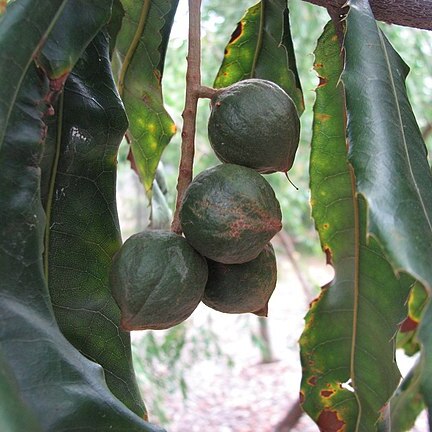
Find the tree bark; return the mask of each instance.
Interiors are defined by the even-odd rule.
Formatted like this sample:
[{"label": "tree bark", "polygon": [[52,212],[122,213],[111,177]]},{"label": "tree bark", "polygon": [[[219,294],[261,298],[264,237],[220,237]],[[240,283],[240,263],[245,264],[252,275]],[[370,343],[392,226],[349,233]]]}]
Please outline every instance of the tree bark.
[{"label": "tree bark", "polygon": [[186,82],[186,94],[184,110],[182,114],[183,120],[181,154],[177,186],[177,196],[175,210],[171,227],[172,231],[178,234],[182,233],[179,214],[184,193],[191,182],[193,177],[193,167],[195,147],[196,118],[199,95],[199,89],[201,85],[201,0],[189,0],[189,21],[188,44]]},{"label": "tree bark", "polygon": [[[387,23],[394,24],[421,29],[432,30],[432,0],[369,0],[373,12],[376,19]],[[326,8],[334,8],[341,9],[347,0],[303,0]]]}]

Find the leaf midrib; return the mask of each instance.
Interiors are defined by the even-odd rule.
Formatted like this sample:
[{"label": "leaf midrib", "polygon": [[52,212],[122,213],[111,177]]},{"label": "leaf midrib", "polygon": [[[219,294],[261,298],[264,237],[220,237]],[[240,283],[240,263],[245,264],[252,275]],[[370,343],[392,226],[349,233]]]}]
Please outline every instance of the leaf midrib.
[{"label": "leaf midrib", "polygon": [[46,221],[44,241],[44,256],[43,260],[44,268],[44,273],[46,281],[48,281],[49,271],[49,247],[51,228],[51,222],[53,199],[57,174],[58,165],[61,151],[61,139],[63,127],[64,92],[63,90],[59,96],[58,109],[57,131],[55,145],[53,162],[51,167],[51,171],[47,201],[45,212],[46,214]]},{"label": "leaf midrib", "polygon": [[360,263],[360,232],[359,205],[356,190],[356,182],[354,170],[352,166],[348,163],[352,190],[353,213],[354,219],[354,291],[353,314],[353,324],[351,344],[350,367],[350,377],[358,407],[358,412],[355,431],[358,431],[360,427],[360,420],[362,416],[362,407],[357,393],[356,386],[355,360],[356,354],[357,331],[358,319],[358,311],[359,305],[358,301],[359,297]]},{"label": "leaf midrib", "polygon": [[124,59],[122,65],[119,75],[118,85],[118,89],[120,97],[123,98],[125,85],[125,78],[131,62],[139,43],[145,27],[151,4],[151,0],[145,0],[142,6],[140,15],[137,27],[132,40],[127,51]]}]

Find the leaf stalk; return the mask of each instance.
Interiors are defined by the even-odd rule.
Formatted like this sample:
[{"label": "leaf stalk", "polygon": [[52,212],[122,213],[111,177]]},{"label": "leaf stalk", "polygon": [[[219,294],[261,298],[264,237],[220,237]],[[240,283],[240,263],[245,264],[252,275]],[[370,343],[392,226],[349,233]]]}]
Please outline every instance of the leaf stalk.
[{"label": "leaf stalk", "polygon": [[46,215],[46,224],[44,238],[44,254],[43,259],[45,280],[48,282],[49,263],[49,254],[50,232],[52,211],[56,180],[57,173],[61,150],[61,141],[63,125],[64,94],[64,91],[62,91],[59,97],[58,108],[58,123],[55,147],[55,153],[52,165],[50,182],[49,186],[47,202],[45,211]]}]

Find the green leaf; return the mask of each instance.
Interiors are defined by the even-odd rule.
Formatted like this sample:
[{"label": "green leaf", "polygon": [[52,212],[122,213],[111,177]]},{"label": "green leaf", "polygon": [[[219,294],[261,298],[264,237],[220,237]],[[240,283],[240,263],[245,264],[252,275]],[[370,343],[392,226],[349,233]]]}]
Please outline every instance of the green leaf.
[{"label": "green leaf", "polygon": [[[418,416],[425,406],[421,391],[422,377],[424,373],[428,372],[424,370],[426,362],[424,358],[424,353],[420,353],[421,357],[412,368],[399,386],[391,401],[390,407],[391,411],[391,419],[392,431],[399,432],[411,430]],[[411,356],[417,353],[420,349],[420,343],[418,335],[419,329],[424,332],[424,326],[428,325],[421,322],[422,315],[429,302],[428,294],[422,285],[416,282],[410,293],[408,303],[408,315],[401,325],[397,341],[398,348],[402,348],[407,355]]]},{"label": "green leaf", "polygon": [[[95,34],[95,29],[101,28],[108,20],[110,16],[112,0],[106,0],[95,2],[88,0],[76,0],[72,2],[65,0],[20,0],[8,4],[6,13],[0,16],[0,76],[7,77],[7,85],[0,86],[0,148],[1,148],[9,119],[13,109],[25,75],[34,60],[41,69],[42,68],[51,80],[52,93],[47,95],[47,103],[51,103],[53,94],[61,90],[68,73],[81,55],[85,47],[93,38]],[[65,29],[70,28],[70,22],[74,22],[73,37]]]},{"label": "green leaf", "polygon": [[432,412],[432,303],[430,299],[422,315],[418,333],[418,338],[421,344],[421,349],[419,369],[420,378],[419,379],[420,391],[422,395],[428,411],[429,418],[431,418]]},{"label": "green leaf", "polygon": [[[0,149],[0,272],[0,315],[2,322],[0,334],[0,344],[4,362],[16,378],[15,385],[24,405],[32,412],[44,431],[138,431],[153,432],[160,429],[145,422],[121,403],[108,389],[105,382],[102,368],[86,358],[67,341],[59,329],[54,316],[46,281],[44,276],[42,255],[44,246],[45,216],[41,203],[40,186],[40,160],[46,133],[46,125],[42,119],[53,112],[47,104],[59,90],[49,76],[34,63],[30,62],[18,83],[9,111],[1,117],[4,132]],[[31,2],[15,0],[9,7],[26,8],[22,15],[12,15],[13,24],[21,31],[21,42],[25,46],[35,37],[31,32],[27,34],[24,30],[33,17],[28,14]],[[110,10],[110,1],[105,4],[106,10],[100,10],[89,18],[91,25],[84,30],[94,36],[105,22]],[[47,64],[57,64],[56,58],[70,58],[72,68],[75,53],[82,52],[86,46],[76,47],[68,54],[66,46],[64,52],[57,46],[53,59],[46,57]],[[63,22],[63,40],[72,37],[79,28],[72,18]],[[89,1],[88,7],[74,12],[78,18],[84,11],[89,15],[95,11]],[[11,63],[9,58],[0,56],[0,70],[4,70]],[[0,46],[7,38],[5,32],[0,36]],[[98,2],[98,8],[102,8],[103,2]],[[7,13],[1,19],[10,19]],[[38,430],[36,427],[23,430]]]},{"label": "green leaf", "polygon": [[21,432],[25,431],[42,432],[42,430],[34,415],[21,397],[19,387],[13,372],[10,368],[0,349],[0,399],[2,402],[0,406],[0,430],[7,432]]},{"label": "green leaf", "polygon": [[423,283],[430,293],[432,289],[432,175],[427,159],[427,151],[408,99],[405,84],[408,68],[377,26],[367,0],[353,0],[348,2],[350,8],[347,19],[347,28],[344,46],[346,54],[346,64],[342,79],[346,88],[350,153],[349,158],[354,168],[358,192],[366,198],[368,209],[368,232],[378,240],[397,271],[406,271]]},{"label": "green leaf", "polygon": [[418,333],[418,338],[421,344],[421,351],[419,369],[420,391],[428,410],[428,415],[429,419],[432,418],[432,331],[431,333],[432,325],[432,302],[429,301],[423,313]]},{"label": "green leaf", "polygon": [[68,0],[22,0],[9,4],[4,14],[0,16],[0,75],[6,82],[0,86],[0,149],[1,149],[9,120],[25,75],[28,69],[32,65],[34,57],[38,54],[44,41],[58,20]]},{"label": "green leaf", "polygon": [[109,34],[109,38],[110,48],[109,50],[110,54],[110,59],[112,59],[113,53],[115,49],[116,42],[118,33],[121,29],[123,19],[125,13],[122,5],[121,0],[113,0],[113,2],[111,18],[107,26],[107,30]]},{"label": "green leaf", "polygon": [[335,277],[328,285],[324,286],[318,299],[313,302],[306,318],[306,325],[300,341],[303,372],[301,391],[304,409],[322,429],[329,432],[345,430],[370,432],[375,430],[381,411],[396,388],[400,377],[394,358],[395,353],[394,340],[399,324],[406,315],[405,301],[412,281],[407,277],[397,278],[376,241],[366,236],[366,210],[364,200],[357,198],[352,170],[348,163],[345,125],[344,94],[339,80],[342,69],[339,43],[332,24],[328,24],[319,40],[315,55],[315,68],[321,80],[316,92],[310,172],[311,200],[314,219],[327,260],[334,267]]},{"label": "green leaf", "polygon": [[50,119],[46,145],[53,162],[53,171],[44,169],[42,177],[49,176],[49,187],[45,202],[48,229],[45,240],[45,270],[56,319],[64,335],[81,353],[103,366],[107,384],[113,394],[139,416],[146,416],[133,371],[130,340],[129,334],[119,330],[120,311],[111,294],[108,282],[108,277],[112,258],[121,245],[115,198],[116,188],[116,159],[118,147],[127,128],[127,119],[111,73],[109,54],[109,38],[106,32],[100,32],[90,44],[68,78],[55,118]]},{"label": "green leaf", "polygon": [[304,110],[304,101],[296,66],[293,45],[290,32],[289,13],[285,0],[263,0],[248,9],[234,31],[226,48],[223,62],[215,80],[214,87],[219,88],[226,87],[240,80],[251,78],[258,78],[270,80],[281,86],[291,97],[295,103],[300,115]]},{"label": "green leaf", "polygon": [[36,59],[38,66],[43,68],[45,72],[53,82],[51,84],[53,91],[59,90],[67,75],[80,57],[86,47],[93,39],[98,30],[108,22],[111,16],[112,4],[112,0],[93,1],[91,0],[75,0],[73,1],[67,1],[64,9],[59,16],[52,30],[50,37],[44,42],[41,50]]},{"label": "green leaf", "polygon": [[53,314],[46,282],[43,274],[42,257],[45,219],[40,196],[40,171],[38,165],[42,149],[44,125],[41,119],[46,112],[46,104],[43,102],[50,91],[48,79],[33,67],[28,70],[9,121],[0,157],[0,216],[2,223],[0,234],[0,315],[2,319],[0,342],[6,360],[16,376],[23,400],[35,414],[43,429],[51,431],[59,430],[68,431],[76,430],[104,432],[111,429],[118,431],[155,431],[159,429],[146,423],[126,407],[108,391],[101,367],[82,356],[64,337],[58,327]]},{"label": "green leaf", "polygon": [[130,123],[128,133],[134,157],[141,180],[150,199],[153,181],[158,164],[163,151],[176,130],[175,124],[164,108],[163,103],[161,82],[162,78],[165,53],[173,19],[179,0],[145,0],[141,2],[130,0],[122,0],[125,16],[121,30],[118,35],[116,48],[119,73],[117,78],[119,91],[124,103]]},{"label": "green leaf", "polygon": [[417,331],[421,318],[422,313],[429,300],[427,292],[422,285],[417,282],[411,290],[408,301],[408,314],[406,318],[402,323],[397,338],[397,348],[402,348],[407,356],[411,356],[418,352],[420,348],[417,338]]},{"label": "green leaf", "polygon": [[424,408],[424,404],[422,396],[420,392],[420,387],[421,363],[417,362],[403,380],[398,389],[392,398],[390,403],[391,415],[390,420],[392,432],[403,432],[412,430],[413,427],[418,416]]}]

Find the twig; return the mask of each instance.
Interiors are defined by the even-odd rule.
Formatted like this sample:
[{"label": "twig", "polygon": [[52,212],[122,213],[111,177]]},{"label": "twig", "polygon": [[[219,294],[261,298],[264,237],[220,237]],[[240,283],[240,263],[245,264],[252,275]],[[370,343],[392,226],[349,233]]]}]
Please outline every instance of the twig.
[{"label": "twig", "polygon": [[[371,0],[369,2],[373,13],[376,19],[390,24],[394,24],[428,30],[432,30],[432,2],[428,0]],[[310,3],[328,8],[331,7],[336,8],[340,8],[348,2],[345,0],[303,0]]]},{"label": "twig", "polygon": [[179,213],[184,193],[186,189],[192,180],[193,174],[193,164],[195,148],[195,137],[197,105],[199,97],[211,97],[215,94],[216,90],[201,85],[200,57],[201,55],[201,29],[200,16],[201,0],[189,0],[189,22],[188,45],[186,83],[186,94],[184,110],[182,114],[183,120],[181,155],[177,185],[177,193],[176,206],[171,229],[174,233],[181,234],[182,230],[179,218]]},{"label": "twig", "polygon": [[204,86],[199,86],[198,93],[198,97],[201,98],[207,98],[211,99],[218,93],[224,90],[225,89],[215,89],[210,87]]}]

